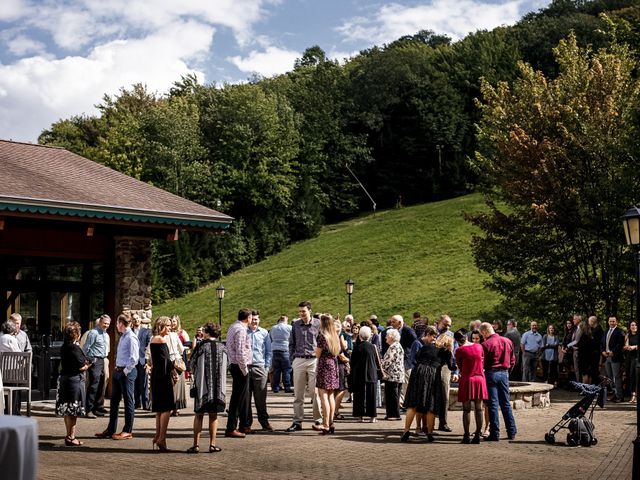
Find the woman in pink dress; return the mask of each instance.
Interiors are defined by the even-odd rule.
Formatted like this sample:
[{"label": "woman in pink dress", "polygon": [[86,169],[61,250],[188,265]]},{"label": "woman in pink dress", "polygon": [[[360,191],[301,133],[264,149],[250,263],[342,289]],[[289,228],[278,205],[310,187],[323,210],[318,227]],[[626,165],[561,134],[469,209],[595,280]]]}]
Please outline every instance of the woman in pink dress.
[{"label": "woman in pink dress", "polygon": [[[459,346],[455,354],[456,361],[460,372],[458,392],[458,400],[463,404],[463,420],[464,434],[462,443],[480,443],[483,415],[483,401],[489,397],[484,372],[484,356],[483,349],[479,344],[467,342],[466,329],[461,329],[455,332],[454,337]],[[476,429],[472,440],[470,436],[470,415],[473,407],[475,415]]]}]

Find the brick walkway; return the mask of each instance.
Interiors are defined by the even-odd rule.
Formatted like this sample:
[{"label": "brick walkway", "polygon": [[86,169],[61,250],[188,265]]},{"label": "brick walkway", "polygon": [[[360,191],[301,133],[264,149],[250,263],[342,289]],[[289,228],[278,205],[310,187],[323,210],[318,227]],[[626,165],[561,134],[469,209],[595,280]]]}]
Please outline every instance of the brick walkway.
[{"label": "brick walkway", "polygon": [[[152,453],[151,446],[155,425],[155,416],[146,412],[136,415],[133,440],[119,442],[91,438],[93,434],[104,429],[107,423],[106,419],[79,419],[78,435],[86,444],[81,448],[64,447],[64,423],[47,410],[36,411],[33,416],[38,420],[40,437],[39,479],[119,478],[131,479],[224,478],[287,478],[309,479],[346,477],[379,479],[390,478],[511,479],[521,477],[528,479],[561,478],[565,480],[590,478],[597,479],[631,479],[632,440],[635,435],[635,407],[628,404],[617,404],[595,412],[597,445],[589,448],[545,444],[544,435],[579,397],[563,391],[553,391],[553,406],[546,410],[521,410],[514,412],[519,432],[516,441],[487,442],[480,445],[461,445],[461,411],[450,412],[450,423],[455,431],[435,437],[437,442],[429,444],[415,438],[405,445],[399,442],[402,422],[357,423],[351,418],[336,423],[336,434],[329,436],[318,436],[306,422],[304,431],[291,434],[282,432],[291,422],[293,396],[283,394],[269,395],[269,405],[272,425],[280,431],[272,433],[259,433],[240,440],[223,438],[226,417],[221,417],[217,444],[223,449],[222,453],[191,455],[183,453],[191,444],[192,415],[187,411],[170,421],[168,445],[174,452],[166,454]],[[566,430],[557,435],[558,442],[564,442]],[[209,438],[206,434],[201,440],[201,447],[206,447]],[[345,404],[344,414],[349,413],[350,404]],[[379,410],[380,419],[384,417],[384,410]]]}]

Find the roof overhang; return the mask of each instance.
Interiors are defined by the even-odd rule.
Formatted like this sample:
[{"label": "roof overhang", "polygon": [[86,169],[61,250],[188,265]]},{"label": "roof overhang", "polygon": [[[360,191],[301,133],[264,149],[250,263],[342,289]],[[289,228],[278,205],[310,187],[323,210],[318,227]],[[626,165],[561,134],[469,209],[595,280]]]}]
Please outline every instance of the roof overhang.
[{"label": "roof overhang", "polygon": [[69,217],[69,220],[89,220],[101,223],[124,222],[128,223],[145,224],[151,227],[158,226],[167,226],[197,229],[227,229],[234,218],[223,214],[217,215],[207,215],[145,209],[145,210],[136,209],[119,206],[99,205],[24,197],[14,197],[0,196],[0,215],[39,216],[48,217]]}]

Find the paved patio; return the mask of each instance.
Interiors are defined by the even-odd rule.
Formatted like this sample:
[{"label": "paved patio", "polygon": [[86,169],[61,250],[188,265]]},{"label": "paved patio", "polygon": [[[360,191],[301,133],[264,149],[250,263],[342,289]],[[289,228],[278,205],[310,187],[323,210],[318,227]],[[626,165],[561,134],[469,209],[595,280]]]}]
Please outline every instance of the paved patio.
[{"label": "paved patio", "polygon": [[[611,404],[595,413],[597,445],[589,448],[546,445],[544,435],[578,398],[577,394],[557,390],[552,392],[552,408],[514,411],[519,432],[515,441],[488,442],[478,445],[461,445],[461,411],[449,413],[453,433],[438,435],[432,445],[413,437],[408,444],[399,443],[402,422],[359,423],[347,416],[346,420],[337,422],[335,435],[320,436],[306,423],[303,431],[292,434],[282,432],[291,422],[293,396],[288,394],[269,395],[269,406],[275,433],[258,433],[243,439],[228,439],[223,436],[226,417],[221,417],[218,444],[224,451],[214,454],[187,455],[183,452],[190,446],[193,416],[188,409],[170,421],[168,445],[174,452],[161,454],[151,451],[151,440],[154,435],[155,417],[149,412],[137,412],[132,441],[94,440],[93,433],[104,430],[107,419],[78,419],[78,437],[86,443],[80,448],[64,447],[64,421],[54,416],[49,405],[40,404],[34,414],[40,426],[39,479],[116,478],[120,479],[235,478],[372,478],[392,478],[512,479],[520,477],[528,479],[560,478],[565,479],[631,479],[632,440],[636,432],[635,405]],[[557,435],[558,442],[564,442],[566,430]],[[208,445],[208,434],[201,439],[201,447]],[[349,413],[351,404],[345,404],[344,414]],[[380,419],[384,417],[384,410],[379,410]]]}]

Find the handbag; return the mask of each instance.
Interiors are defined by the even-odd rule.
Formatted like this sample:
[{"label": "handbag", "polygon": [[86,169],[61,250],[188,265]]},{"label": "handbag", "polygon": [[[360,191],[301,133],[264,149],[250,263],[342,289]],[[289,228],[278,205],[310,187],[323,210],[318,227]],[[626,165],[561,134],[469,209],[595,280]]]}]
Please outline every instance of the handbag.
[{"label": "handbag", "polygon": [[[178,374],[179,375],[186,371],[186,365],[181,355],[177,352],[173,352],[174,356],[174,358],[172,362],[174,367],[174,368]],[[173,344],[171,341],[172,348],[173,350]]]}]

